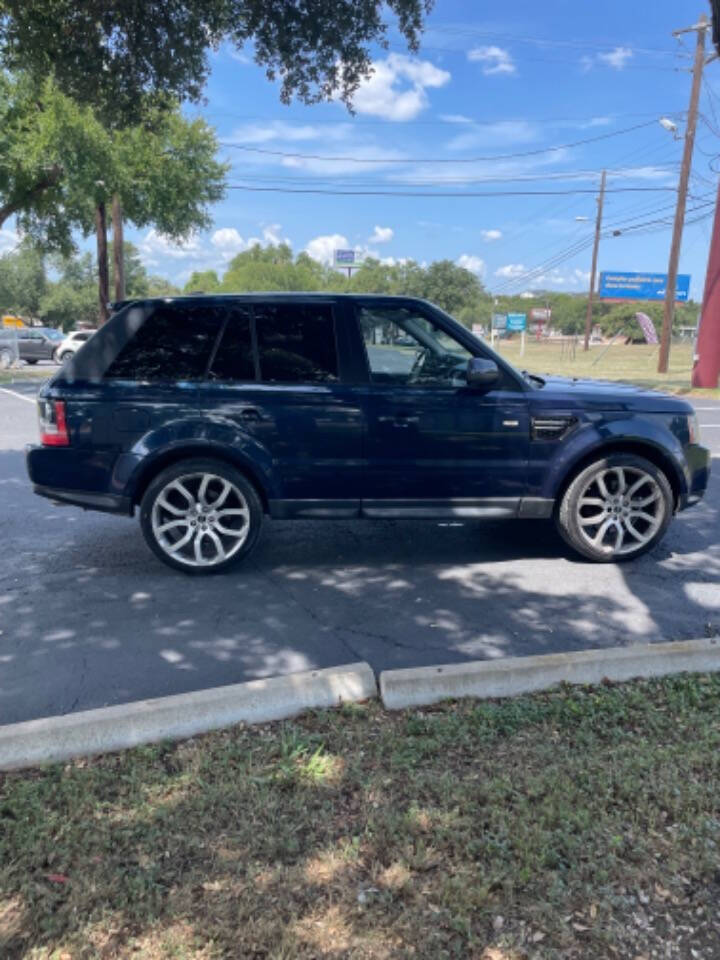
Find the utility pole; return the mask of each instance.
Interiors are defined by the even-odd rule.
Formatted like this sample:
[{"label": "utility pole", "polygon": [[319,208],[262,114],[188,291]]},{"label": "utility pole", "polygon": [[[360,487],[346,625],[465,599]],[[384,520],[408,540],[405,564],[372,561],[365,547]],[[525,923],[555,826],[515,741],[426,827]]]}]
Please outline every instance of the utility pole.
[{"label": "utility pole", "polygon": [[696,356],[692,376],[693,387],[717,388],[720,380],[720,185],[719,183],[711,245],[709,253],[701,315],[696,347]]},{"label": "utility pole", "polygon": [[674,32],[674,36],[693,31],[698,32],[693,70],[693,77],[686,129],[682,164],[678,188],[677,202],[669,260],[658,367],[658,372],[667,373],[674,315],[678,269],[688,190],[697,124],[698,108],[703,70],[705,63],[705,35],[711,25],[706,16],[702,13],[697,24]]},{"label": "utility pole", "polygon": [[592,325],[593,305],[594,294],[595,290],[599,245],[601,233],[606,182],[606,170],[603,170],[601,178],[600,191],[597,203],[598,207],[593,251],[589,293],[586,318],[584,345],[584,351],[588,351]]},{"label": "utility pole", "polygon": [[114,193],[112,201],[113,256],[114,268],[114,297],[117,302],[125,299],[124,252],[123,221],[123,216],[121,202],[118,195]]}]

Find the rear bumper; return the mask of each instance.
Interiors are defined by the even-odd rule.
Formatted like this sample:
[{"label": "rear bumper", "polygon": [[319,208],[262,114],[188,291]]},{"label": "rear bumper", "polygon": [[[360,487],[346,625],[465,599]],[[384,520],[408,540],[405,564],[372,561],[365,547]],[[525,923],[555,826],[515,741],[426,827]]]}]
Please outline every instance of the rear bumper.
[{"label": "rear bumper", "polygon": [[75,505],[83,508],[132,516],[133,506],[129,496],[108,492],[109,469],[102,457],[91,452],[83,459],[74,448],[56,448],[31,445],[26,448],[26,462],[28,474],[35,493],[56,502]]},{"label": "rear bumper", "polygon": [[50,487],[34,484],[33,489],[34,493],[59,503],[78,506],[88,509],[131,516],[133,512],[132,505],[130,498],[101,493],[93,493],[82,491]]},{"label": "rear bumper", "polygon": [[679,510],[685,509],[698,503],[703,497],[708,485],[711,467],[711,450],[696,444],[691,444],[685,448],[687,483],[687,492],[681,496],[678,505]]}]

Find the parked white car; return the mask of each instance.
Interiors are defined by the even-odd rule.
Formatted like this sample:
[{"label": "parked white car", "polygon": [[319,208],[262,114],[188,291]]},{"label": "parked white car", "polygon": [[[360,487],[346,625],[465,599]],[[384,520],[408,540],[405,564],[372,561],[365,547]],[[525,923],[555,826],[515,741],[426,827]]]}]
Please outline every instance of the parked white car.
[{"label": "parked white car", "polygon": [[86,341],[92,336],[95,331],[91,330],[77,330],[69,333],[57,348],[54,355],[57,361],[62,362],[73,356]]}]

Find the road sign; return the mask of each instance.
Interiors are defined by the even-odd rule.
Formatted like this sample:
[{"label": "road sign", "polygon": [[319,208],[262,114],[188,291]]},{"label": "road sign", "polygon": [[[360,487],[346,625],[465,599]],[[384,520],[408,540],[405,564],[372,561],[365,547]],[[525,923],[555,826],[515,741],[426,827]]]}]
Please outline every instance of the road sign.
[{"label": "road sign", "polygon": [[507,322],[508,318],[506,314],[494,313],[492,315],[492,325],[493,329],[498,330],[505,330],[507,326]]},{"label": "road sign", "polygon": [[513,332],[522,332],[526,330],[527,322],[526,314],[522,313],[507,314],[507,330]]},{"label": "road sign", "polygon": [[[630,299],[652,301],[661,301],[665,299],[667,280],[667,274],[655,273],[623,272],[601,272],[600,279],[599,295],[601,299],[621,300]],[[687,302],[689,298],[690,275],[677,275],[676,302]]]}]

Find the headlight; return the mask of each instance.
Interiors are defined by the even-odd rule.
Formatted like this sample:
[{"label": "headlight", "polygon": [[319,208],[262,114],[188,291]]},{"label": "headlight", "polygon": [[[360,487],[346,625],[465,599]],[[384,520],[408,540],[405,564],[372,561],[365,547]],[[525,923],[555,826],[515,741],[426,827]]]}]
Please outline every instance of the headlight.
[{"label": "headlight", "polygon": [[689,439],[690,443],[697,444],[700,442],[700,426],[697,414],[688,415],[688,423]]}]

